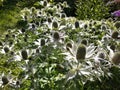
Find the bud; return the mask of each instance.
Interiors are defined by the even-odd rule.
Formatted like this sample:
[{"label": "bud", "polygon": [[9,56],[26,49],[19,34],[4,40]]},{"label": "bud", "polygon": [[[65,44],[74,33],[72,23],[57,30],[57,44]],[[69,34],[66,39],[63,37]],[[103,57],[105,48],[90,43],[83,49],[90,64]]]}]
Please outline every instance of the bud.
[{"label": "bud", "polygon": [[75,23],[75,28],[79,28],[79,22],[77,20]]},{"label": "bud", "polygon": [[60,38],[60,36],[58,32],[54,32],[53,36],[54,40],[59,40]]},{"label": "bud", "polygon": [[28,57],[27,51],[26,50],[22,50],[21,53],[23,59],[26,60]]},{"label": "bud", "polygon": [[111,37],[115,39],[117,39],[119,34],[117,31],[115,31],[113,32]]},{"label": "bud", "polygon": [[120,52],[116,52],[112,58],[112,62],[117,65],[120,63]]},{"label": "bud", "polygon": [[4,48],[5,53],[8,53],[9,52],[9,48],[7,46],[5,47]]},{"label": "bud", "polygon": [[52,24],[52,25],[54,28],[58,28],[58,24],[55,20]]},{"label": "bud", "polygon": [[66,48],[69,52],[69,48],[72,48],[72,45],[69,41],[66,45]]},{"label": "bud", "polygon": [[118,21],[113,25],[118,29],[120,26],[120,21]]},{"label": "bud", "polygon": [[42,38],[41,41],[41,46],[44,46],[45,44],[45,39]]},{"label": "bud", "polygon": [[77,60],[85,59],[86,51],[86,47],[82,44],[80,44],[77,50],[76,56]]},{"label": "bud", "polygon": [[9,84],[8,83],[9,81],[7,77],[5,76],[3,76],[2,79],[3,85]]},{"label": "bud", "polygon": [[81,44],[87,45],[87,40],[85,39],[84,38],[81,42]]}]

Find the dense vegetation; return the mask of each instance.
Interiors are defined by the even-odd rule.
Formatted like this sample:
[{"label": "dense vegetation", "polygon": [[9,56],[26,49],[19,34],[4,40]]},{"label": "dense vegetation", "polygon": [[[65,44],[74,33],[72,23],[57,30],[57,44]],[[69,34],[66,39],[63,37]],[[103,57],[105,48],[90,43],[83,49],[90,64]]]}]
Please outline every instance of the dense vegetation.
[{"label": "dense vegetation", "polygon": [[[4,0],[4,1],[0,3],[2,9],[0,10],[2,13],[0,15],[7,20],[3,19],[0,21],[0,25],[5,26],[1,30],[5,29],[4,34],[1,34],[0,39],[0,90],[120,90],[120,65],[120,21],[115,20],[109,13],[111,9],[109,6],[105,6],[106,3],[101,0],[88,0],[90,1],[82,0],[73,0],[74,2],[73,6],[69,0],[63,1],[65,0],[46,0],[42,1],[34,0],[30,0],[30,3],[26,0],[13,0],[14,4],[8,0]],[[70,12],[74,12],[74,14],[70,14]],[[12,6],[9,6],[10,2]],[[75,4],[75,8],[71,8],[74,6]],[[6,14],[9,17],[5,17]],[[87,7],[91,6],[91,8]]]}]

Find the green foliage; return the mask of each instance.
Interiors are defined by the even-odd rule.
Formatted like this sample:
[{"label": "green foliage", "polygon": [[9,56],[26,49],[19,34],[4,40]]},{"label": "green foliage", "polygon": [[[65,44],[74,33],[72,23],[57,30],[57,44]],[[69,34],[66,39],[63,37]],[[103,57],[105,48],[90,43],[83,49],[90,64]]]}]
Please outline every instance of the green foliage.
[{"label": "green foliage", "polygon": [[4,1],[1,0],[0,3],[0,20],[1,18],[0,25],[0,33],[2,33],[6,31],[6,30],[11,28],[11,29],[15,28],[17,22],[20,23],[18,21],[20,20],[19,15],[21,14],[19,14],[22,8],[23,9],[25,7],[32,7],[34,4],[35,3],[40,0],[2,0]]},{"label": "green foliage", "polygon": [[76,4],[76,10],[77,8],[76,13],[76,14],[78,18],[79,19],[83,19],[81,20],[87,19],[88,20],[89,19],[100,20],[104,18],[109,17],[109,9],[106,5],[105,7],[105,2],[104,4],[103,0],[88,0],[90,1],[86,0],[78,0]]},{"label": "green foliage", "polygon": [[[18,17],[20,17],[18,13],[20,13],[16,11],[18,10],[8,10],[10,11],[6,10],[1,10],[0,13],[1,13],[0,16],[1,19],[0,24],[0,31],[4,30],[2,31],[4,31],[10,28],[15,28],[15,24],[17,23],[18,19]],[[13,18],[13,16],[14,16],[14,17]]]}]

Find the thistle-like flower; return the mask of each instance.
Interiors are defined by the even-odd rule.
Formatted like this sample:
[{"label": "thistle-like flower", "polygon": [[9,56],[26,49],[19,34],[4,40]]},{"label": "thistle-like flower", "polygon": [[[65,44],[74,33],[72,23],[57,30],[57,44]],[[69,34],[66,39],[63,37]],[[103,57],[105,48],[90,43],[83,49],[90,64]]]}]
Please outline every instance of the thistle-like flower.
[{"label": "thistle-like flower", "polygon": [[48,23],[51,23],[52,22],[52,18],[48,17],[50,18],[47,18]]},{"label": "thistle-like flower", "polygon": [[47,6],[48,2],[46,0],[44,1],[43,2],[43,6]]},{"label": "thistle-like flower", "polygon": [[117,39],[119,34],[117,31],[115,31],[113,32],[111,37],[114,39]]},{"label": "thistle-like flower", "polygon": [[5,53],[8,53],[9,52],[9,48],[7,46],[5,47],[4,48]]},{"label": "thistle-like flower", "polygon": [[36,46],[37,45],[39,47],[41,47],[45,45],[46,44],[46,40],[43,38],[39,38],[41,39],[38,39],[34,42]]},{"label": "thistle-like flower", "polygon": [[42,38],[41,41],[41,46],[44,46],[46,42],[45,43],[45,39]]},{"label": "thistle-like flower", "polygon": [[79,28],[80,26],[79,27],[79,22],[77,20],[75,23],[75,28]]},{"label": "thistle-like flower", "polygon": [[54,21],[52,23],[52,27],[54,28],[58,28],[58,22]]},{"label": "thistle-like flower", "polygon": [[5,85],[9,83],[9,81],[7,77],[5,76],[3,76],[2,79],[3,85]]},{"label": "thistle-like flower", "polygon": [[28,54],[26,50],[22,50],[21,53],[23,59],[26,60],[28,58]]},{"label": "thistle-like flower", "polygon": [[115,52],[112,58],[112,62],[117,65],[120,64],[120,52],[116,52],[116,54]]},{"label": "thistle-like flower", "polygon": [[85,39],[84,38],[81,42],[81,44],[87,45],[88,43],[89,42]]},{"label": "thistle-like flower", "polygon": [[53,37],[55,41],[58,41],[60,38],[60,36],[58,32],[54,32]]},{"label": "thistle-like flower", "polygon": [[80,43],[79,45],[76,43],[72,42],[72,48],[69,48],[68,52],[62,53],[66,55],[66,60],[69,60],[67,61],[71,63],[72,62],[80,63],[79,62],[81,63],[89,59],[93,59],[94,53],[97,51],[95,49],[97,48],[92,44],[88,46],[84,46],[86,45]]}]

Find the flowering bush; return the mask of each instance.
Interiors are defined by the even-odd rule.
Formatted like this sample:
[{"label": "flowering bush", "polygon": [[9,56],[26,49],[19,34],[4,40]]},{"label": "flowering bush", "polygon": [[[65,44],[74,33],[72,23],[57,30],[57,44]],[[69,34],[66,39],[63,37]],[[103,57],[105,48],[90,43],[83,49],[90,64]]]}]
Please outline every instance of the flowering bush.
[{"label": "flowering bush", "polygon": [[107,20],[98,21],[94,20],[86,21],[88,20],[79,20],[75,18],[71,17],[67,17],[63,10],[66,6],[65,3],[61,3],[54,5],[45,0],[38,3],[43,7],[41,9],[37,9],[34,7],[30,8],[26,8],[21,11],[21,21],[26,23],[17,28],[13,29],[9,29],[5,34],[0,37],[0,77],[1,75],[0,82],[0,89],[9,90],[7,89],[18,90],[40,90],[38,89],[47,90],[68,90],[75,89],[73,90],[81,89],[79,90],[88,89],[92,90],[101,89],[109,89],[114,88],[120,89],[118,81],[111,86],[107,85],[108,81],[112,83],[108,80],[112,80],[114,82],[120,77],[119,73],[120,55],[120,40],[119,42],[120,35],[119,26],[119,22],[114,23],[111,19]]},{"label": "flowering bush", "polygon": [[104,0],[88,0],[90,1],[86,0],[78,0],[76,4],[76,10],[77,8],[76,13],[76,14],[78,18],[79,19],[83,19],[81,20],[85,19],[89,19],[100,20],[104,18],[108,18],[110,16],[109,13],[109,7],[105,5],[106,4],[102,1]]}]

